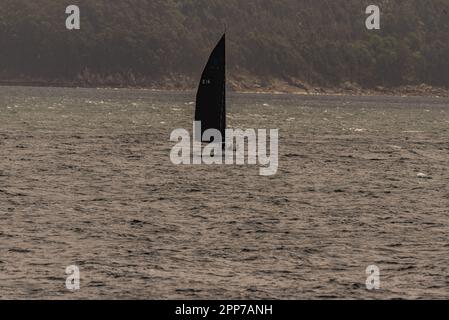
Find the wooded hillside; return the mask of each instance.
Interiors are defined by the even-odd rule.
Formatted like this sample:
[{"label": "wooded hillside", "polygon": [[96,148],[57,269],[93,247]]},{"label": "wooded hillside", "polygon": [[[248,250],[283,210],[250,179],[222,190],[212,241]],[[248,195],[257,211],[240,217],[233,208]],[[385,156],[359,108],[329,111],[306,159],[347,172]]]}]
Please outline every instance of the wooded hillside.
[{"label": "wooded hillside", "polygon": [[[232,82],[241,82],[250,87],[254,83],[264,84],[276,79],[300,85],[325,86],[339,86],[348,81],[366,88],[379,86],[388,87],[423,83],[449,88],[449,0],[178,0],[34,0],[1,0],[0,5],[0,81],[13,80],[74,83],[86,85],[187,85],[193,87],[198,80],[207,57],[227,24],[228,36],[228,76]],[[81,31],[70,31],[65,28],[65,7],[71,4],[77,4],[81,10]],[[370,3],[381,7],[381,30],[367,30],[365,26],[365,9]]]}]

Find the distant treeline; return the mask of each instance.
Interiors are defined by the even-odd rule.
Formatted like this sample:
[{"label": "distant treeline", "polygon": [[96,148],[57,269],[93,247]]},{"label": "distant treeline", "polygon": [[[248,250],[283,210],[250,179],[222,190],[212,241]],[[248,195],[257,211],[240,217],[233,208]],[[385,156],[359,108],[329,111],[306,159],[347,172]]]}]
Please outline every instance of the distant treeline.
[{"label": "distant treeline", "polygon": [[[435,86],[449,87],[449,0],[185,0],[34,0],[0,0],[0,80],[64,82],[82,83],[88,85],[152,85],[175,82],[195,83],[210,52],[226,26],[228,31],[228,76],[239,81],[257,81],[262,84],[273,79],[301,82],[316,86],[338,86],[348,81],[369,89],[378,86],[388,87],[425,83]],[[65,8],[73,3],[81,8],[81,31],[70,31],[65,28]],[[371,4],[377,4],[381,10],[381,30],[367,30],[365,8]]]}]

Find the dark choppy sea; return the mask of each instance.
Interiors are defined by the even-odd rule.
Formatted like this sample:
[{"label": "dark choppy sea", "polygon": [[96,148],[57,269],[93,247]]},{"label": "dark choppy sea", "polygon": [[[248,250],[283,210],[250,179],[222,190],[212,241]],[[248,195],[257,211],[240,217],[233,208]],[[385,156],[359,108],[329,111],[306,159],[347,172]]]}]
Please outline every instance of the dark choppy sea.
[{"label": "dark choppy sea", "polygon": [[[325,298],[449,298],[449,99],[438,98],[360,97],[230,94],[228,126],[238,128],[276,128],[280,130],[278,175],[270,177],[258,176],[258,166],[174,166],[169,159],[171,130],[192,127],[194,93],[173,93],[137,90],[76,89],[0,87],[0,298],[64,299],[69,298],[156,299],[174,298],[257,299],[261,298],[292,299]],[[81,290],[70,293],[65,287],[65,267],[78,265],[81,273]],[[366,267],[375,264],[380,268],[380,291],[366,290]]]}]

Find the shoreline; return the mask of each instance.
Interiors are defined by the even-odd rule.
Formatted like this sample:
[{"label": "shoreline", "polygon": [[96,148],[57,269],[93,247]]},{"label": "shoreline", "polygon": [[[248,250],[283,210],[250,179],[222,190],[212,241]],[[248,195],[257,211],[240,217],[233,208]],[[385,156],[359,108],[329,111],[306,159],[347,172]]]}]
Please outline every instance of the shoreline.
[{"label": "shoreline", "polygon": [[[270,85],[264,86],[256,84],[252,84],[231,82],[228,87],[229,92],[235,93],[252,94],[284,94],[314,96],[387,96],[414,97],[422,97],[449,98],[449,89],[429,86],[425,84],[417,85],[409,85],[390,88],[386,87],[366,88],[362,88],[356,85],[346,83],[344,86],[336,87],[325,87],[315,86],[313,87],[301,85],[298,86],[289,84],[285,82],[276,82]],[[118,89],[126,89],[183,92],[196,91],[195,87],[179,83],[172,85],[157,84],[151,85],[94,84],[90,84],[78,82],[58,81],[26,80],[0,80],[0,86],[44,87],[55,88]]]}]

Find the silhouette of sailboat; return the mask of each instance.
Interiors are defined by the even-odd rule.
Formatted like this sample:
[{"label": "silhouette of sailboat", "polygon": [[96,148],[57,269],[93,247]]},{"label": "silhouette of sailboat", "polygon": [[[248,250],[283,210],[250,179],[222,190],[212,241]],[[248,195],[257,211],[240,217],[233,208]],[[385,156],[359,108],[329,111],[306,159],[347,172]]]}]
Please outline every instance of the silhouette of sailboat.
[{"label": "silhouette of sailboat", "polygon": [[221,134],[224,147],[226,124],[226,34],[224,34],[212,52],[202,74],[197,93],[196,99],[195,122],[201,122],[201,130],[196,130],[197,134],[195,138],[198,141],[210,143],[210,140],[205,140],[203,136],[204,132],[210,129],[217,129]]}]

